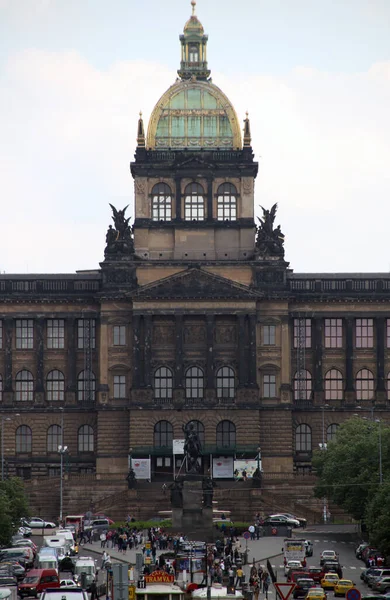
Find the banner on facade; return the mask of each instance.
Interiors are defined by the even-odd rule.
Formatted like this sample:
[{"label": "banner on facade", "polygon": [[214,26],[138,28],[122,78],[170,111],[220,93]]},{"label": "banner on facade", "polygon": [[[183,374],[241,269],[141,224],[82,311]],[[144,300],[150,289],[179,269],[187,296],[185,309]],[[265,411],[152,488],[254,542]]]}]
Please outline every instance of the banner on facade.
[{"label": "banner on facade", "polygon": [[173,455],[183,455],[184,453],[184,446],[185,440],[183,439],[174,439],[172,443],[173,443]]},{"label": "banner on facade", "polygon": [[[234,461],[234,478],[239,479],[252,478],[254,473],[258,467],[257,459],[241,459]],[[261,472],[261,461],[259,461],[259,467]]]},{"label": "banner on facade", "polygon": [[132,468],[135,474],[136,479],[146,479],[151,480],[151,466],[150,462],[151,462],[149,458],[142,458],[140,459],[132,459],[131,462]]},{"label": "banner on facade", "polygon": [[217,457],[213,458],[213,478],[233,478],[233,472],[234,460],[232,456],[226,457]]}]

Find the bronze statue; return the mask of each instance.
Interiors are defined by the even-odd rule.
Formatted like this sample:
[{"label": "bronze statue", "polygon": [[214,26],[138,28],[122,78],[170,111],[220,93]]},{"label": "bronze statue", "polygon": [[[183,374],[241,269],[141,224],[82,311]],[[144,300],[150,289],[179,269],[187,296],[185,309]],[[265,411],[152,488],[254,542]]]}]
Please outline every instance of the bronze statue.
[{"label": "bronze statue", "polygon": [[110,205],[113,211],[113,215],[112,218],[114,222],[115,228],[119,235],[119,238],[125,238],[129,234],[130,236],[130,228],[129,223],[130,217],[125,219],[125,212],[129,205],[127,205],[123,210],[117,210],[111,203]]},{"label": "bronze statue", "polygon": [[267,256],[284,257],[284,235],[279,224],[274,230],[274,224],[277,208],[277,203],[275,203],[270,210],[261,207],[263,211],[263,218],[257,217],[261,225],[257,228],[256,247],[256,254],[263,258],[267,258]]},{"label": "bronze statue", "polygon": [[184,452],[186,463],[186,467],[187,473],[198,473],[200,466],[198,462],[198,458],[200,457],[202,452],[201,443],[198,435],[192,422],[191,422],[184,426],[183,427],[183,431],[185,435]]},{"label": "bronze statue", "polygon": [[182,508],[183,506],[183,483],[177,480],[176,480],[169,486],[170,490],[170,496],[171,504],[172,508]]},{"label": "bronze statue", "polygon": [[213,481],[210,477],[205,477],[202,482],[203,496],[203,504],[204,508],[212,508],[213,494],[213,489],[215,485]]},{"label": "bronze statue", "polygon": [[106,238],[106,242],[105,255],[112,255],[125,254],[129,255],[134,254],[134,244],[132,236],[132,230],[129,224],[130,217],[125,219],[125,212],[128,206],[121,210],[118,210],[110,203],[113,213],[112,219],[114,220],[115,229],[110,225],[107,231]]},{"label": "bronze statue", "polygon": [[136,477],[135,473],[133,469],[130,469],[127,476],[126,475],[126,479],[128,483],[128,489],[132,489],[135,487],[136,481]]}]

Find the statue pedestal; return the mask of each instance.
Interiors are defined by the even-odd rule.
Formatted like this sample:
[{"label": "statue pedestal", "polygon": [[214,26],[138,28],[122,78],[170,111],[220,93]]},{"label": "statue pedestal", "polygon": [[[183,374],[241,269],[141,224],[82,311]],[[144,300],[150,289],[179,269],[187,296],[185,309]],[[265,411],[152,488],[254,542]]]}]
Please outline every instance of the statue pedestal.
[{"label": "statue pedestal", "polygon": [[183,506],[179,508],[172,507],[172,529],[177,532],[185,534],[189,540],[200,540],[208,542],[213,541],[213,536],[214,532],[213,527],[212,508],[203,507],[203,492],[202,481],[197,481],[184,479],[182,492]]}]

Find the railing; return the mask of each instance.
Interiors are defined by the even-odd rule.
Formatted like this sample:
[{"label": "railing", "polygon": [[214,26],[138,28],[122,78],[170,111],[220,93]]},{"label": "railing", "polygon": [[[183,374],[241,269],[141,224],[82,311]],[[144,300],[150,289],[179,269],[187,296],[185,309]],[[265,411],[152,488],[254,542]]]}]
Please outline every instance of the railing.
[{"label": "railing", "polygon": [[376,293],[387,294],[390,290],[390,279],[386,279],[377,277],[369,278],[359,278],[352,275],[344,278],[316,278],[293,278],[287,280],[291,291],[298,292],[337,294],[371,294]]},{"label": "railing", "polygon": [[99,276],[92,278],[75,279],[60,278],[40,279],[42,278],[32,279],[29,277],[23,278],[23,276],[16,279],[0,276],[0,293],[7,294],[42,294],[69,295],[82,292],[88,293],[100,291],[101,284]]}]

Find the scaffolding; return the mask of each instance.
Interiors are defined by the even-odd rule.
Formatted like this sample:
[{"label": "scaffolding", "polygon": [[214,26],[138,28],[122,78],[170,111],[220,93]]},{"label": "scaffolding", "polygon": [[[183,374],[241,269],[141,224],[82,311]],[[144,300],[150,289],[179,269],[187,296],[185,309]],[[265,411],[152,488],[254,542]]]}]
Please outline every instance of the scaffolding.
[{"label": "scaffolding", "polygon": [[93,385],[92,362],[92,326],[93,328],[92,319],[83,317],[83,338],[84,360],[84,402],[93,402]]},{"label": "scaffolding", "polygon": [[297,328],[294,333],[296,341],[296,378],[295,383],[296,387],[295,392],[295,396],[298,401],[303,401],[307,399],[307,379],[305,367],[306,365],[306,318],[297,316],[296,323]]}]

